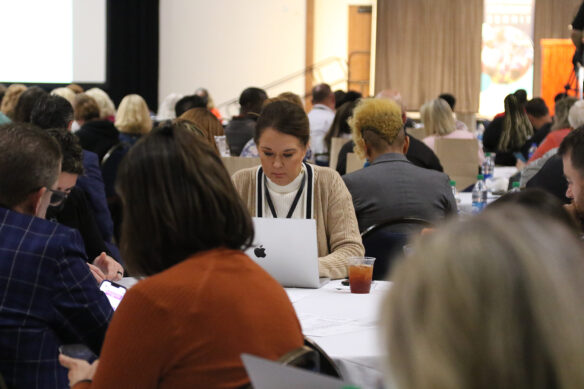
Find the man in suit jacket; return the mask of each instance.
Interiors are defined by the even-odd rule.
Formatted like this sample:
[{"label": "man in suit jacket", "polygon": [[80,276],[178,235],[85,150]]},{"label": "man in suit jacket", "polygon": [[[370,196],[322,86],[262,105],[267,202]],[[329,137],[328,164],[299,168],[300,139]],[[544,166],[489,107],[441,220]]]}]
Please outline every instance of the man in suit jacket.
[{"label": "man in suit jacket", "polygon": [[353,132],[356,152],[370,161],[372,165],[342,177],[352,196],[360,230],[363,231],[370,226],[392,218],[413,217],[433,221],[441,219],[457,210],[456,203],[449,184],[448,176],[443,173],[418,167],[408,160],[405,155],[408,149],[410,140],[404,131],[400,108],[395,102],[385,99],[368,99],[362,101],[356,108],[350,122]]},{"label": "man in suit jacket", "polygon": [[105,295],[100,291],[89,267],[80,235],[77,231],[43,219],[48,207],[63,201],[66,194],[55,189],[61,166],[61,152],[58,144],[48,133],[31,124],[17,123],[0,126],[0,324],[0,373],[10,388],[68,388],[67,370],[58,363],[59,345],[82,343],[98,354],[113,311]]}]

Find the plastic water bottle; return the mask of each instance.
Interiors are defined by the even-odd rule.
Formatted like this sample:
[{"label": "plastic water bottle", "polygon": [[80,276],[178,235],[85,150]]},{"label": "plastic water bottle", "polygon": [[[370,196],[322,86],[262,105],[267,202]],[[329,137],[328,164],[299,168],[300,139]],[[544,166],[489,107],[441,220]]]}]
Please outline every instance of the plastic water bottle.
[{"label": "plastic water bottle", "polygon": [[520,192],[520,183],[519,181],[515,181],[513,182],[512,183],[512,187],[510,191],[509,192],[511,193]]},{"label": "plastic water bottle", "polygon": [[494,169],[494,158],[493,158],[491,153],[487,152],[485,155],[485,158],[482,164],[482,172],[485,180],[487,179],[492,178]]},{"label": "plastic water bottle", "polygon": [[532,143],[529,149],[528,154],[528,159],[531,159],[532,156],[535,152],[537,148],[537,144],[536,143]]},{"label": "plastic water bottle", "polygon": [[477,214],[481,212],[485,207],[487,203],[487,191],[483,175],[479,174],[477,177],[477,181],[473,189],[472,194],[472,213]]},{"label": "plastic water bottle", "polygon": [[454,197],[457,203],[457,204],[461,202],[461,200],[458,195],[458,193],[456,187],[456,182],[453,180],[450,181],[450,186]]}]

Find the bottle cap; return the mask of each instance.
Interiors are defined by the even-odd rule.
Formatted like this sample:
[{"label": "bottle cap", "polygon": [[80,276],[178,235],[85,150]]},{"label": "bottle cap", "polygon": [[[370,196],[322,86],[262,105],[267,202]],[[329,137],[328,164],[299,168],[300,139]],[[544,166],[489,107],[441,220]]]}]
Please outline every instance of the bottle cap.
[{"label": "bottle cap", "polygon": [[484,180],[484,175],[483,174],[479,174],[477,177],[478,180]]},{"label": "bottle cap", "polygon": [[450,181],[450,186],[456,186],[456,182],[453,180]]},{"label": "bottle cap", "polygon": [[485,155],[486,157],[490,157],[491,155],[491,153],[490,152],[486,152]]},{"label": "bottle cap", "polygon": [[512,188],[520,188],[520,183],[519,181],[516,181],[512,182]]}]

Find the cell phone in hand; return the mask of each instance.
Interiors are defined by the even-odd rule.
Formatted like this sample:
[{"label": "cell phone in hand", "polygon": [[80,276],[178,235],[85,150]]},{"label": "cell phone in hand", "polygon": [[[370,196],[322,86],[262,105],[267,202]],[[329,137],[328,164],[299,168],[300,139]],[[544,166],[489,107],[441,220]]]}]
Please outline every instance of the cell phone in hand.
[{"label": "cell phone in hand", "polygon": [[100,290],[105,293],[113,309],[116,310],[123,297],[127,290],[124,286],[108,280],[104,280],[100,285]]},{"label": "cell phone in hand", "polygon": [[82,344],[70,344],[68,345],[62,345],[58,348],[60,353],[73,358],[81,359],[85,360],[90,363],[98,358],[88,347]]}]

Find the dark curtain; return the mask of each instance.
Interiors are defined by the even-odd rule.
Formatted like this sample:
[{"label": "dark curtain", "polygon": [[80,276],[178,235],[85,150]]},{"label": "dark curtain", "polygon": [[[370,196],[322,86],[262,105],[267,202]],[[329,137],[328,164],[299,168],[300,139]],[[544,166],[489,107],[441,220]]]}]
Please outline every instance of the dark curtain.
[{"label": "dark curtain", "polygon": [[117,107],[123,97],[127,94],[135,93],[144,97],[151,111],[156,111],[158,102],[159,48],[159,0],[107,0],[107,91]]}]

